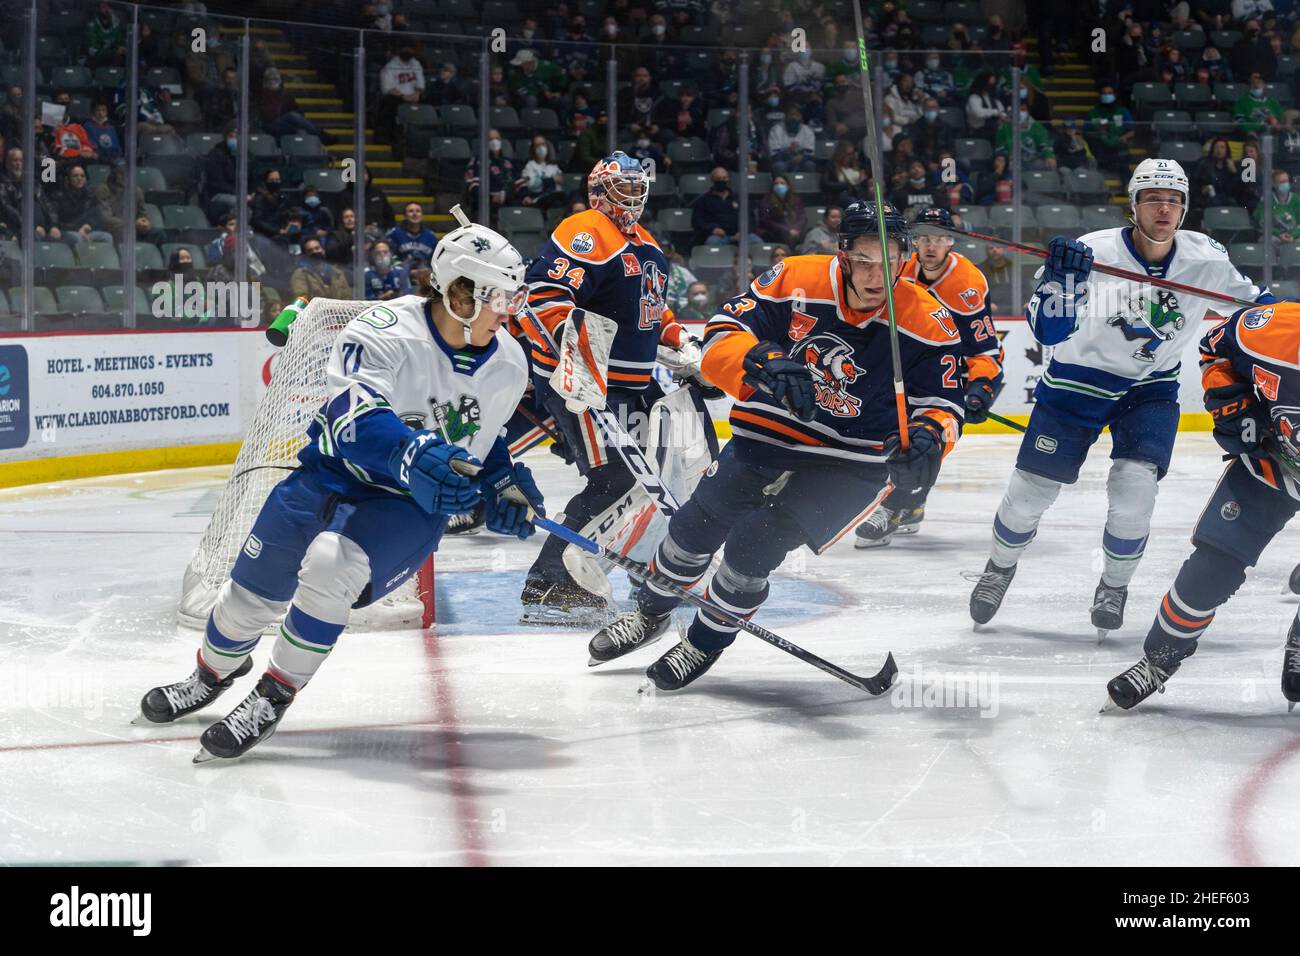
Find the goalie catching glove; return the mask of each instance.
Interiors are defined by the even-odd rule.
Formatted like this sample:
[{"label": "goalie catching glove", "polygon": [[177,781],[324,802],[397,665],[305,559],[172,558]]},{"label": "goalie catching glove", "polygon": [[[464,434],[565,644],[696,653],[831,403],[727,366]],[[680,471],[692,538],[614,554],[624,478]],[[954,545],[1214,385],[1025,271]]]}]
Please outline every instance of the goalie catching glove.
[{"label": "goalie catching glove", "polygon": [[480,500],[478,481],[453,469],[452,460],[462,460],[476,467],[480,463],[463,448],[446,442],[434,432],[422,430],[416,432],[390,455],[389,464],[390,473],[402,486],[407,488],[418,505],[430,514],[459,514],[471,510]]},{"label": "goalie catching glove", "polygon": [[609,357],[614,337],[618,327],[616,321],[584,309],[574,308],[560,327],[559,362],[549,379],[550,386],[563,399],[569,411],[577,414],[589,408],[604,409],[606,404]]},{"label": "goalie catching glove", "polygon": [[804,362],[789,358],[780,346],[769,340],[754,345],[746,354],[743,361],[744,375],[741,381],[746,385],[765,392],[782,404],[803,421],[812,421],[816,412],[815,390],[811,371]]},{"label": "goalie catching glove", "polygon": [[491,531],[525,540],[536,531],[528,513],[529,506],[538,516],[545,517],[543,498],[527,466],[522,463],[514,463],[495,470],[481,472],[479,476],[485,505],[487,528]]}]

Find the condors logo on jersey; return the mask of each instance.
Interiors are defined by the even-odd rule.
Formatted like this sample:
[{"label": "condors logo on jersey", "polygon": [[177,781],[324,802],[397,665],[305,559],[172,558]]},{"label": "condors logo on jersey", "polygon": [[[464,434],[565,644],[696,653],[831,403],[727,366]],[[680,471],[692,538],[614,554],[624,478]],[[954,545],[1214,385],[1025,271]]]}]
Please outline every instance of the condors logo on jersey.
[{"label": "condors logo on jersey", "polygon": [[866,372],[852,361],[853,347],[838,337],[825,332],[808,338],[799,346],[804,361],[813,374],[817,404],[837,417],[856,417],[861,413],[862,401],[848,392],[848,387]]},{"label": "condors logo on jersey", "polygon": [[646,262],[642,274],[639,329],[651,329],[660,324],[666,304],[665,296],[666,276],[652,260]]}]

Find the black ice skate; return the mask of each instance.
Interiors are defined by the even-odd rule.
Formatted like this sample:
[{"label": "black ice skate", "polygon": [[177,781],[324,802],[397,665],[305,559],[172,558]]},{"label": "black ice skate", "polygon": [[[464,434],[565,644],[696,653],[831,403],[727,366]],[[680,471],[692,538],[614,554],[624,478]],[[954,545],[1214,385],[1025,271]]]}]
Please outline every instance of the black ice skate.
[{"label": "black ice skate", "polygon": [[1166,681],[1181,667],[1180,662],[1173,662],[1162,666],[1155,663],[1148,657],[1144,656],[1140,661],[1110,681],[1107,686],[1109,698],[1103,706],[1101,712],[1105,712],[1119,708],[1129,710],[1156,692],[1164,692]]},{"label": "black ice skate", "polygon": [[1119,629],[1123,624],[1123,617],[1128,594],[1127,587],[1110,587],[1100,580],[1095,591],[1093,604],[1091,608],[1091,622],[1098,631],[1098,642],[1102,641],[1108,632]]},{"label": "black ice skate", "polygon": [[1297,702],[1300,702],[1300,634],[1297,630],[1297,623],[1294,619],[1287,635],[1281,679],[1281,687],[1283,695],[1288,702],[1288,712],[1293,711]]},{"label": "black ice skate", "polygon": [[593,667],[616,659],[637,649],[657,642],[667,630],[672,620],[671,613],[657,616],[649,615],[638,609],[622,615],[615,621],[599,630],[589,643],[589,666]]},{"label": "black ice skate", "polygon": [[721,650],[710,653],[706,653],[696,648],[684,637],[678,644],[666,653],[647,669],[646,676],[659,691],[674,691],[681,690],[708,671],[721,655]]},{"label": "black ice skate", "polygon": [[900,514],[882,505],[874,510],[865,520],[856,527],[854,545],[856,549],[869,549],[887,546],[895,533],[899,531],[900,521]]},{"label": "black ice skate", "polygon": [[533,625],[583,628],[603,626],[611,620],[613,613],[605,599],[584,589],[571,579],[557,582],[529,577],[520,598],[523,608],[519,623]]},{"label": "black ice skate", "polygon": [[234,684],[236,679],[245,675],[252,669],[251,658],[246,658],[237,670],[222,680],[204,664],[200,653],[195,671],[185,681],[154,688],[145,694],[141,701],[141,714],[133,722],[167,723],[194,712],[212,703]]},{"label": "black ice skate", "polygon": [[1016,565],[1006,568],[998,567],[990,558],[984,570],[978,577],[970,599],[970,614],[976,625],[988,623],[999,609],[1006,592],[1016,572]]},{"label": "black ice skate", "polygon": [[288,707],[293,701],[296,693],[295,689],[268,674],[263,674],[253,691],[225,718],[207,729],[200,738],[201,749],[192,762],[203,763],[217,758],[230,759],[240,757],[254,746],[271,737]]},{"label": "black ice skate", "polygon": [[476,534],[485,523],[485,504],[481,502],[469,512],[450,516],[443,535],[469,535]]},{"label": "black ice skate", "polygon": [[924,518],[926,508],[922,505],[915,508],[905,508],[898,511],[899,521],[896,533],[900,535],[908,535],[917,533]]}]

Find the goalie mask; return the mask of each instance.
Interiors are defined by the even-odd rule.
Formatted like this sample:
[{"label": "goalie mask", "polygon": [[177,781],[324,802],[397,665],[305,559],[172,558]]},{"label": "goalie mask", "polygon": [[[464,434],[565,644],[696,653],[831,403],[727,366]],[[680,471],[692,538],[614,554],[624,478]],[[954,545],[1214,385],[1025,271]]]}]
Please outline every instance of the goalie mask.
[{"label": "goalie mask", "polygon": [[645,208],[649,189],[649,176],[639,160],[617,151],[595,165],[588,177],[588,204],[611,220],[621,232],[631,236]]},{"label": "goalie mask", "polygon": [[[470,343],[471,327],[485,305],[491,311],[513,316],[523,309],[526,302],[525,265],[518,251],[500,234],[484,226],[470,222],[457,205],[451,210],[460,226],[439,239],[430,263],[434,290],[441,295],[444,307],[464,326],[466,346]],[[455,281],[462,277],[473,285],[473,310],[469,317],[460,316],[452,307],[450,291]]]}]

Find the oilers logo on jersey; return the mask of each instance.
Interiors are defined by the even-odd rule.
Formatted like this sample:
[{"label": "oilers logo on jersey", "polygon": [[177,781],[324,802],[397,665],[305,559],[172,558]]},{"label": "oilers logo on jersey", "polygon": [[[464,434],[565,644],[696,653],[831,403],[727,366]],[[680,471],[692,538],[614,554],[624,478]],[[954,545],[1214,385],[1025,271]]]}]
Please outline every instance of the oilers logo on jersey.
[{"label": "oilers logo on jersey", "polygon": [[837,336],[827,333],[822,333],[807,339],[801,346],[803,359],[813,374],[817,404],[835,416],[843,418],[857,417],[861,413],[862,401],[848,392],[848,387],[866,372],[853,362],[853,347]]},{"label": "oilers logo on jersey", "polygon": [[1126,339],[1143,343],[1131,354],[1140,361],[1151,363],[1156,360],[1156,350],[1164,343],[1173,338],[1174,333],[1184,328],[1186,321],[1175,295],[1167,290],[1157,290],[1153,299],[1145,288],[1134,293],[1122,307],[1122,311],[1108,320],[1107,324],[1120,330]]},{"label": "oilers logo on jersey", "polygon": [[1241,321],[1245,328],[1251,330],[1255,330],[1264,326],[1273,315],[1273,308],[1257,308],[1245,311],[1241,317]]}]

